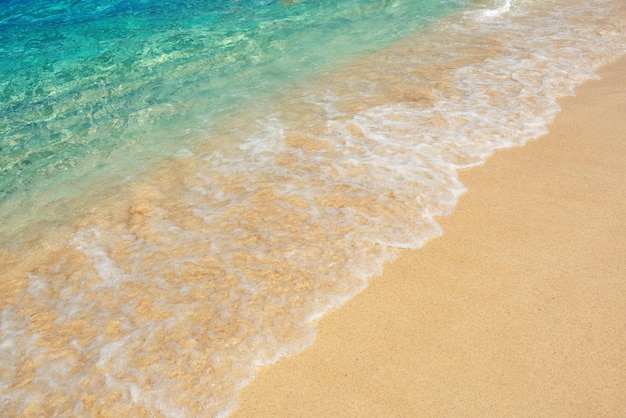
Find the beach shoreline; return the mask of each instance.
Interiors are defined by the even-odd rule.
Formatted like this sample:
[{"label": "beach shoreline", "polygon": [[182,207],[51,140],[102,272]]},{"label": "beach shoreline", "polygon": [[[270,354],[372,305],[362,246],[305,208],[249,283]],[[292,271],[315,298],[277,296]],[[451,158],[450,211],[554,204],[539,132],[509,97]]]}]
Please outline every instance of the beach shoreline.
[{"label": "beach shoreline", "polygon": [[[0,58],[0,134],[0,272],[0,416],[226,416],[237,408],[237,393],[259,374],[251,389],[271,405],[251,408],[245,400],[240,410],[254,416],[319,416],[514,415],[555,415],[569,402],[568,414],[609,415],[623,406],[615,382],[621,382],[623,319],[623,249],[623,100],[614,81],[600,97],[621,107],[609,120],[590,98],[559,133],[568,137],[538,151],[503,151],[476,171],[494,151],[518,146],[543,136],[559,111],[558,97],[573,95],[576,86],[599,77],[595,70],[626,53],[624,0],[531,2],[500,0],[300,2],[289,6],[275,2],[203,2],[194,7],[148,1],[128,4],[86,2],[77,8],[60,1],[27,0],[8,4],[0,13],[7,53]],[[302,355],[270,365],[304,350]]]},{"label": "beach shoreline", "polygon": [[285,416],[623,416],[626,412],[626,395],[620,388],[626,378],[626,265],[626,209],[626,125],[622,119],[626,108],[626,56],[600,69],[601,80],[588,81],[576,88],[576,96],[559,100],[562,110],[549,127],[550,133],[520,147],[499,151],[483,165],[460,172],[461,181],[470,189],[460,199],[452,215],[437,220],[445,233],[418,250],[404,251],[397,260],[386,265],[382,277],[372,278],[364,291],[319,321],[315,343],[305,351],[260,370],[253,381],[240,391],[238,408],[231,417]]}]

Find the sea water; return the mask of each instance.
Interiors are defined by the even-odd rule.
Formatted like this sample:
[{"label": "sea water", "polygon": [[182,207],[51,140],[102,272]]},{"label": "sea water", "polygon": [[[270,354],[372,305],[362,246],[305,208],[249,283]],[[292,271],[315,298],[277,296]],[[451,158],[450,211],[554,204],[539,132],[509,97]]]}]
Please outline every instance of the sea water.
[{"label": "sea water", "polygon": [[625,7],[622,1],[457,0],[127,1],[4,1],[0,10],[0,407],[2,416],[223,416],[236,407],[236,392],[262,367],[312,344],[316,319],[358,293],[399,248],[416,248],[442,232],[433,217],[449,214],[465,187],[457,180],[457,169],[479,164],[496,149],[520,145],[545,133],[559,108],[556,100],[585,80],[597,77],[593,70],[626,52]]}]

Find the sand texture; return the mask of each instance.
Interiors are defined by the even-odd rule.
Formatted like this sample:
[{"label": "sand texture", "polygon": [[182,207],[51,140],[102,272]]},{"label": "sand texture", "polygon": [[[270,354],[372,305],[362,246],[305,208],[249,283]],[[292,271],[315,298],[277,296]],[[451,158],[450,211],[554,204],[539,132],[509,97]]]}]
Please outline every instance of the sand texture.
[{"label": "sand texture", "polygon": [[368,288],[345,305],[320,320],[316,342],[311,348],[263,369],[240,394],[240,405],[232,417],[376,417],[459,416],[626,416],[626,57],[600,70],[602,80],[588,82],[578,88],[576,97],[560,100],[563,109],[550,128],[549,134],[520,148],[499,151],[482,166],[461,172],[461,181],[469,187],[451,217],[438,219],[445,233],[419,250],[403,252],[400,258],[385,267],[383,276],[372,279]]}]

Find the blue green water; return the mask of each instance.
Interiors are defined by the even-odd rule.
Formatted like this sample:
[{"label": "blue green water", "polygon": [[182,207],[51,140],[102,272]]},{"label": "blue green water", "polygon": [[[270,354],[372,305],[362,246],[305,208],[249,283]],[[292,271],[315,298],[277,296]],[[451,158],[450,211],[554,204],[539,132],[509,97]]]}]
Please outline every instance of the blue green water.
[{"label": "blue green water", "polygon": [[[46,189],[49,199],[77,192],[89,182],[90,174],[124,176],[159,155],[168,154],[203,136],[218,117],[276,92],[287,82],[304,78],[365,51],[375,50],[466,2],[462,0],[381,0],[227,1],[76,1],[16,0],[4,2],[0,11],[0,210],[20,211],[29,206],[35,193]],[[19,202],[7,208],[2,205],[14,194],[20,194]],[[133,161],[122,161],[130,155]]]}]

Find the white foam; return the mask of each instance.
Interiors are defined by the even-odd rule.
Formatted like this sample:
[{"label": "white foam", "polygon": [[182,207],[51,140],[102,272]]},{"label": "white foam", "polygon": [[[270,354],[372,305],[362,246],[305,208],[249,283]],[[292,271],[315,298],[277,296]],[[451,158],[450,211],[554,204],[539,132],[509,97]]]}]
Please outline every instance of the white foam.
[{"label": "white foam", "polygon": [[43,296],[44,293],[48,291],[48,284],[46,278],[29,273],[27,275],[29,279],[28,292],[35,297]]},{"label": "white foam", "polygon": [[102,279],[102,284],[106,286],[115,286],[128,278],[109,256],[106,251],[98,246],[97,242],[100,237],[100,231],[95,228],[90,228],[79,232],[70,242],[80,251],[89,256],[92,260],[93,265],[96,269],[100,278]]}]

